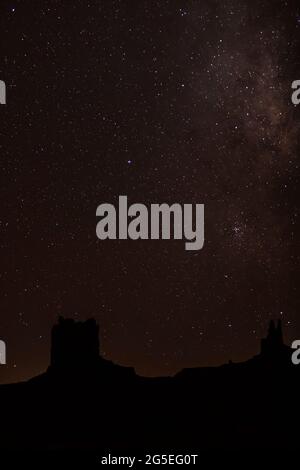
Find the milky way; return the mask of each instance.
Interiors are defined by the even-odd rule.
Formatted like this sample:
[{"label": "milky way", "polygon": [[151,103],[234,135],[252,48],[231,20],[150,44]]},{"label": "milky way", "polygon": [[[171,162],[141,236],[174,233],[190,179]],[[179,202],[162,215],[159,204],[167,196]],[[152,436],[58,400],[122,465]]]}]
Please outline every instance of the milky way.
[{"label": "milky way", "polygon": [[[184,367],[244,360],[258,351],[260,338],[264,335],[270,318],[282,318],[287,343],[300,336],[297,289],[299,232],[299,109],[291,103],[291,83],[300,78],[299,47],[300,30],[298,1],[120,1],[28,2],[3,0],[0,9],[0,78],[7,84],[7,105],[1,107],[1,210],[0,219],[1,241],[1,296],[0,337],[7,341],[8,365],[0,370],[0,381],[21,380],[42,371],[48,365],[50,329],[59,314],[79,318],[95,317],[100,325],[102,354],[118,363],[135,366],[141,374],[171,374]],[[115,204],[121,194],[127,195],[130,203],[205,203],[205,247],[194,253],[183,251],[181,241],[98,241],[95,234],[96,207],[103,202]]]}]

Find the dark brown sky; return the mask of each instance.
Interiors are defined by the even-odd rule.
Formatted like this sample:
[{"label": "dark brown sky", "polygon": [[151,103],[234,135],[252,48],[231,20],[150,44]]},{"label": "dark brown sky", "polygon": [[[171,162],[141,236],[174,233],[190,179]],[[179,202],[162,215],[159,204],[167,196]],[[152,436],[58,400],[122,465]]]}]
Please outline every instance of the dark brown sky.
[{"label": "dark brown sky", "polygon": [[[0,8],[0,79],[5,80],[8,88],[7,105],[1,106],[0,149],[1,201],[0,224],[0,338],[7,342],[8,365],[0,368],[0,382],[24,379],[44,370],[49,362],[49,330],[59,314],[79,318],[96,317],[100,324],[102,352],[118,363],[135,366],[142,374],[169,374],[187,366],[220,364],[229,360],[242,360],[257,352],[260,338],[265,332],[270,318],[282,318],[287,342],[300,337],[299,299],[296,282],[299,262],[299,150],[300,110],[291,104],[291,82],[300,78],[300,9],[297,1],[212,1],[41,1],[27,2],[2,0]],[[98,241],[95,234],[97,206],[103,202],[116,203],[120,194],[127,195],[130,203],[204,203],[206,212],[205,247],[201,252],[186,252],[182,241]]]}]

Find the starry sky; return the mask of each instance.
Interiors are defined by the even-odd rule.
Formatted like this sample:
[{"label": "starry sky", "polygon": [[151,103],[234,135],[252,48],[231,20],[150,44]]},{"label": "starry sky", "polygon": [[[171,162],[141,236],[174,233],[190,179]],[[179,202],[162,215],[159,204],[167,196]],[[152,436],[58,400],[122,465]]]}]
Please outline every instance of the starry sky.
[{"label": "starry sky", "polygon": [[[299,298],[297,284],[299,260],[299,153],[300,109],[291,103],[291,82],[300,78],[300,6],[298,1],[266,0],[183,1],[175,0],[98,0],[50,1],[0,0],[0,77],[7,85],[7,105],[1,106],[0,147],[1,210],[0,219],[0,338],[6,340],[8,365],[0,368],[0,382],[23,380],[44,370],[49,362],[50,330],[58,315],[81,319],[95,317],[100,325],[102,355],[118,363],[135,367],[138,373],[148,375],[169,375],[185,367],[213,365],[246,359],[257,352],[270,318],[282,318],[287,343],[300,336]],[[186,252],[183,241],[101,241],[96,238],[96,207],[103,202],[117,204],[118,195],[128,195],[129,203],[205,203],[205,245],[202,251]]]}]

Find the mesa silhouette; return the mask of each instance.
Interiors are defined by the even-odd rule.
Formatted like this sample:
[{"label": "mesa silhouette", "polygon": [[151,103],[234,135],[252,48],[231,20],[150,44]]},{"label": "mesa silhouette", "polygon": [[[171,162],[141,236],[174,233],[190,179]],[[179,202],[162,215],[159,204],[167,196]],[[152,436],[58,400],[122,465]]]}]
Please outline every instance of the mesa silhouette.
[{"label": "mesa silhouette", "polygon": [[297,426],[299,419],[297,400],[300,367],[294,366],[291,360],[292,350],[284,344],[281,321],[271,321],[267,336],[261,340],[260,353],[243,363],[229,363],[219,367],[197,368],[184,369],[173,377],[148,378],[138,376],[133,368],[120,366],[103,358],[99,353],[99,327],[94,319],[81,322],[60,317],[57,324],[52,328],[51,349],[51,362],[46,372],[24,383],[0,386],[1,412],[0,448],[12,450],[52,450],[63,449],[71,451],[108,449],[115,452],[144,451],[198,451],[210,449],[292,449],[297,448]]}]

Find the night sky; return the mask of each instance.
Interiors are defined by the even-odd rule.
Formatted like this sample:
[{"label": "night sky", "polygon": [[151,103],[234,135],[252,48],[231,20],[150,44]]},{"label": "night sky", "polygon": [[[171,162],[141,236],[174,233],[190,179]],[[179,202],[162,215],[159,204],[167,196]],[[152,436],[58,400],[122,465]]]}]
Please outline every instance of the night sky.
[{"label": "night sky", "polygon": [[[213,365],[246,359],[257,352],[271,318],[282,318],[286,343],[300,337],[299,297],[297,283],[299,260],[299,155],[300,109],[291,103],[291,82],[300,79],[300,6],[298,1],[260,0],[149,1],[137,0],[14,1],[0,0],[0,77],[7,85],[7,105],[0,106],[0,188],[1,196],[0,229],[0,338],[6,341],[8,365],[0,367],[0,382],[16,381],[36,375],[48,366],[51,328],[59,315],[81,319],[95,317],[100,325],[102,355],[118,363],[134,366],[138,373],[149,375],[173,374],[183,367]],[[183,241],[101,241],[96,238],[96,207],[103,202],[117,204],[119,195],[127,195],[130,203],[205,203],[205,245],[202,251],[186,252]]]}]

